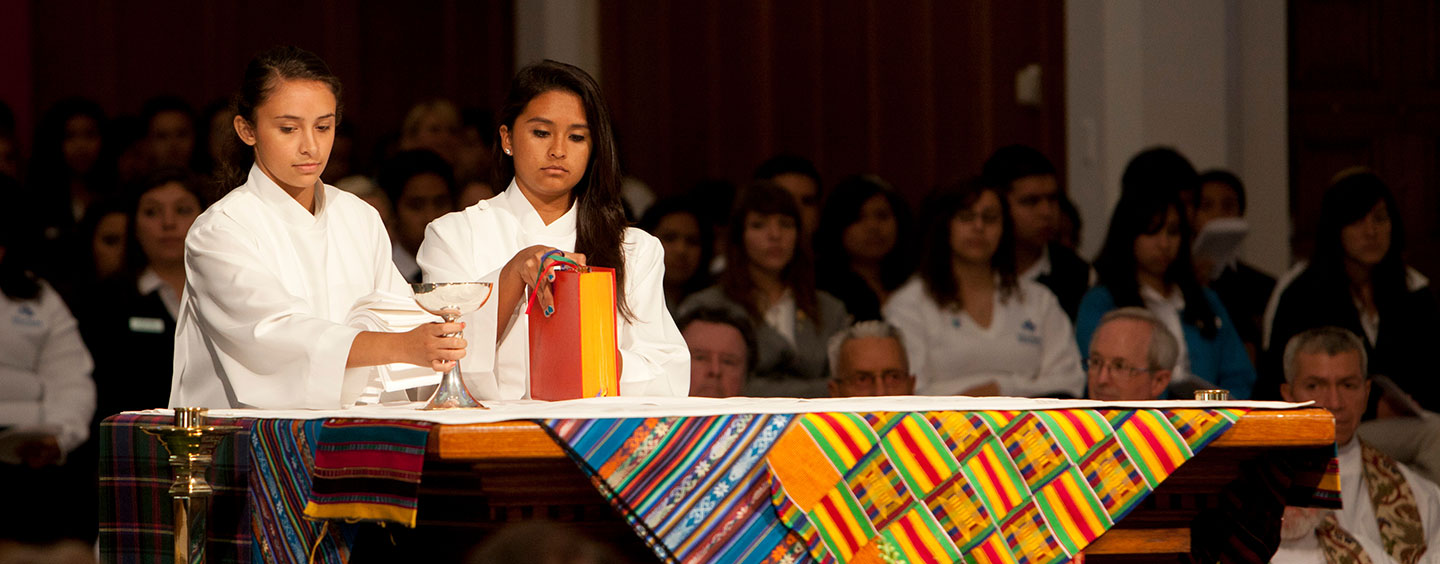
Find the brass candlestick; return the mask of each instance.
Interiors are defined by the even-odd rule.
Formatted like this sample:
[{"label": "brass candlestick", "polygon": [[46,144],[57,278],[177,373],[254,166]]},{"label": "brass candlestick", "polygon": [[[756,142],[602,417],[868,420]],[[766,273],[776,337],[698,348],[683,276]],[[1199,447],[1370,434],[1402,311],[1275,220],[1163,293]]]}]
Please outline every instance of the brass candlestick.
[{"label": "brass candlestick", "polygon": [[237,426],[223,426],[205,425],[207,408],[175,408],[174,425],[142,425],[141,430],[160,439],[169,455],[168,461],[175,476],[169,491],[173,499],[174,563],[201,564],[205,562],[207,501],[213,491],[206,478],[206,470],[213,460],[212,453],[225,436],[241,429]]}]

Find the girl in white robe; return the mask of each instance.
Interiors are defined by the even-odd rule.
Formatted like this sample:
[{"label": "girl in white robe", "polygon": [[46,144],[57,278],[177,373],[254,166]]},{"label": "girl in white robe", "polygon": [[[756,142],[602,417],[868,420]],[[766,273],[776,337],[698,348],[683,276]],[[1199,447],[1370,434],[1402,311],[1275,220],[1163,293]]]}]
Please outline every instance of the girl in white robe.
[{"label": "girl in white robe", "polygon": [[443,336],[460,330],[461,324],[422,323],[435,318],[421,313],[390,257],[389,239],[376,211],[361,199],[320,182],[338,120],[339,82],[315,55],[292,47],[267,50],[249,64],[234,120],[237,133],[254,159],[245,181],[196,219],[185,240],[186,281],[178,320],[170,406],[334,409],[357,403],[406,398],[401,389],[439,381],[433,371],[445,370],[465,353],[463,339]]},{"label": "girl in white robe", "polygon": [[663,249],[657,239],[641,230],[626,227],[620,201],[618,165],[608,112],[593,79],[577,67],[548,61],[520,70],[500,115],[499,140],[504,155],[497,155],[502,172],[514,175],[507,189],[495,197],[431,222],[417,257],[426,282],[491,281],[497,284],[494,294],[480,310],[467,316],[465,339],[470,345],[462,370],[470,391],[479,399],[516,399],[528,397],[528,317],[524,312],[528,294],[536,293],[536,307],[553,312],[548,273],[557,257],[616,269],[617,333],[621,395],[687,396],[690,376],[688,349],[665,304]]}]

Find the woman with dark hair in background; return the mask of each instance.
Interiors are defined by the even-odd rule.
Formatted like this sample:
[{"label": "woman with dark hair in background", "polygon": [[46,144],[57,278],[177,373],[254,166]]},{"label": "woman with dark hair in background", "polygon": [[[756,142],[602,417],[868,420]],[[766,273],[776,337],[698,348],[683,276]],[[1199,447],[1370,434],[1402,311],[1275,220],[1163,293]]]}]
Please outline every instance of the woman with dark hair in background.
[{"label": "woman with dark hair in background", "polygon": [[99,285],[83,299],[83,311],[79,314],[81,330],[96,362],[94,377],[98,393],[96,420],[123,411],[149,409],[165,405],[169,395],[174,358],[175,328],[185,282],[185,235],[204,207],[199,182],[183,170],[161,171],[133,187],[127,197],[126,264],[123,274]]},{"label": "woman with dark hair in background", "polygon": [[479,311],[466,316],[469,357],[464,366],[468,388],[480,399],[518,399],[528,395],[529,323],[521,308],[527,294],[535,294],[536,307],[547,316],[556,311],[549,285],[559,259],[614,269],[619,382],[621,395],[686,396],[689,384],[689,352],[663,300],[663,247],[655,237],[627,226],[620,195],[620,170],[609,110],[594,79],[578,67],[549,60],[523,68],[515,77],[499,117],[497,167],[510,184],[499,195],[431,222],[417,258],[427,282],[495,281],[493,296]]},{"label": "woman with dark hair in background", "polygon": [[999,189],[974,180],[935,196],[918,275],[901,287],[884,307],[885,319],[900,329],[919,395],[948,395],[1042,397],[1079,397],[1086,381],[1073,342],[1070,321],[1054,295],[1036,282],[1017,279],[1009,214]]},{"label": "woman with dark hair in background", "polygon": [[760,397],[827,397],[827,340],[850,323],[844,304],[826,292],[816,290],[812,257],[802,243],[802,217],[794,197],[786,189],[762,180],[742,191],[731,219],[726,247],[726,269],[720,274],[718,284],[693,295],[680,305],[681,316],[701,307],[723,307],[749,318],[754,323],[758,353],[753,376],[747,383],[744,395]]},{"label": "woman with dark hair in background", "polygon": [[110,197],[92,204],[78,226],[76,241],[76,256],[88,258],[87,264],[75,265],[77,275],[74,281],[77,288],[87,288],[113,278],[125,271],[127,250],[126,237],[129,221],[126,208],[120,197]]},{"label": "woman with dark hair in background", "polygon": [[841,180],[826,200],[814,241],[817,269],[817,286],[841,300],[856,321],[880,319],[882,306],[889,297],[913,272],[911,226],[913,222],[908,206],[896,190],[882,179],[872,175],[857,175]]},{"label": "woman with dark hair in background", "polygon": [[1088,357],[1091,339],[1103,315],[1110,310],[1128,306],[1145,307],[1159,318],[1179,339],[1180,355],[1171,377],[1172,389],[1219,386],[1230,391],[1234,399],[1250,399],[1256,373],[1244,346],[1226,310],[1213,292],[1202,287],[1194,273],[1190,252],[1190,230],[1178,192],[1168,185],[1138,185],[1127,186],[1113,213],[1103,247],[1094,264],[1100,283],[1086,293],[1082,300],[1076,326],[1076,338],[1081,354]]},{"label": "woman with dark hair in background", "polygon": [[108,196],[114,192],[115,172],[111,156],[105,146],[106,116],[97,103],[82,99],[69,99],[57,103],[42,118],[35,131],[35,140],[28,178],[28,201],[20,206],[32,212],[24,219],[41,238],[41,243],[28,260],[41,276],[59,288],[68,288],[78,272],[66,251],[75,247],[73,238],[76,225],[91,204]]},{"label": "woman with dark hair in background", "polygon": [[666,304],[673,314],[685,298],[709,285],[711,278],[707,270],[711,258],[710,254],[712,230],[703,220],[692,199],[681,196],[662,200],[650,207],[637,226],[658,238],[663,246],[665,269],[664,283]]},{"label": "woman with dark hair in background", "polygon": [[393,223],[391,227],[392,251],[393,261],[408,282],[421,282],[421,269],[416,260],[416,255],[423,241],[429,223],[455,210],[456,188],[451,165],[439,155],[427,149],[402,151],[381,165],[378,183],[393,206]]},{"label": "woman with dark hair in background", "polygon": [[[407,398],[403,388],[434,382],[432,370],[445,371],[464,355],[464,339],[444,336],[461,331],[463,323],[416,323],[424,317],[391,259],[389,239],[376,211],[367,202],[320,182],[340,116],[341,82],[315,54],[293,47],[277,47],[258,54],[248,65],[238,94],[233,125],[239,139],[222,175],[233,189],[197,218],[185,239],[185,288],[177,321],[171,406],[333,409],[349,405]],[[395,363],[414,365],[410,370],[390,366]]]},{"label": "woman with dark hair in background", "polygon": [[[1280,291],[1266,356],[1264,380],[1256,396],[1262,399],[1279,399],[1278,386],[1284,380],[1280,357],[1290,337],[1314,327],[1335,326],[1346,329],[1366,340],[1370,374],[1386,375],[1428,411],[1440,410],[1440,383],[1434,376],[1433,346],[1440,341],[1440,308],[1424,277],[1406,267],[1404,260],[1404,232],[1399,205],[1386,184],[1371,171],[1342,172],[1324,193],[1315,234],[1315,250],[1301,274]],[[1398,402],[1403,398],[1391,397],[1381,389],[1372,394],[1372,409],[1380,398]]]}]

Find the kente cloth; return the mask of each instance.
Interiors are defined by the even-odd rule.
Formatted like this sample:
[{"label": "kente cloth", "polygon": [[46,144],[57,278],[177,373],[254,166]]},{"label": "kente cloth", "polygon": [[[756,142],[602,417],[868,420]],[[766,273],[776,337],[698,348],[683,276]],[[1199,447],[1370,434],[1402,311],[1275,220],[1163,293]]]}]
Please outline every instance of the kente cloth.
[{"label": "kente cloth", "polygon": [[[1412,490],[1394,460],[1361,441],[1362,472],[1385,550],[1395,561],[1404,564],[1416,564],[1427,551],[1427,544],[1422,527],[1422,519]],[[1349,533],[1339,526],[1332,513],[1315,532],[1330,564],[1357,562],[1366,563],[1370,562],[1363,549]]]},{"label": "kente cloth", "polygon": [[415,421],[352,419],[328,419],[320,427],[308,500],[303,514],[310,519],[336,519],[348,521],[389,521],[413,528],[416,523],[418,495],[428,436],[432,423]]},{"label": "kente cloth", "polygon": [[304,514],[306,495],[311,489],[315,447],[318,434],[325,420],[260,419],[253,422],[250,438],[249,504],[251,509],[251,532],[254,542],[251,554],[253,563],[300,564],[311,562],[311,552],[316,553],[313,562],[340,564],[349,559],[350,539],[345,538],[354,528],[331,522],[307,519]]},{"label": "kente cloth", "polygon": [[1240,409],[1092,410],[1074,409],[1039,411],[825,413],[674,418],[556,419],[542,421],[661,559],[668,562],[921,561],[1026,562],[1034,564],[1066,562],[1134,508],[1169,475],[1227,429],[1245,412]]},{"label": "kente cloth", "polygon": [[1176,409],[1172,410],[1087,410],[816,414],[803,415],[767,459],[776,479],[774,502],[785,523],[800,534],[814,559],[821,562],[931,561],[1020,562],[1039,564],[1067,562],[1132,510],[1167,477],[1241,417],[1244,409]]},{"label": "kente cloth", "polygon": [[[158,439],[143,432],[139,425],[171,425],[174,418],[167,416],[122,414],[106,418],[100,425],[101,460],[99,488],[99,545],[101,562],[130,563],[169,561],[173,555],[173,503],[168,491],[172,479],[166,451]],[[207,562],[234,564],[250,562],[249,510],[247,499],[250,420],[222,420],[215,423],[241,426],[241,430],[220,441],[206,476],[214,491],[209,504]]]}]

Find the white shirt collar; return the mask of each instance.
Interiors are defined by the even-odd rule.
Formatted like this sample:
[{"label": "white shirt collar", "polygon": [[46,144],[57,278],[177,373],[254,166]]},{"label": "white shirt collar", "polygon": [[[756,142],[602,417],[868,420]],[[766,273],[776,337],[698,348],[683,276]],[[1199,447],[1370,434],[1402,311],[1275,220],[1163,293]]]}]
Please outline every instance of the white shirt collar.
[{"label": "white shirt collar", "polygon": [[1050,274],[1052,267],[1049,250],[1049,244],[1043,246],[1041,254],[1037,261],[1021,274],[1020,279],[1024,280],[1035,281],[1041,276]]},{"label": "white shirt collar", "polygon": [[180,295],[172,288],[151,268],[146,268],[139,277],[137,281],[137,288],[141,297],[157,291],[162,302],[173,319],[179,319]]},{"label": "white shirt collar", "polygon": [[577,213],[573,198],[570,208],[560,217],[548,225],[544,223],[539,214],[524,195],[513,178],[507,189],[491,200],[492,204],[508,210],[519,222],[522,229],[526,232],[543,235],[556,235],[573,233],[576,228],[576,219]]},{"label": "white shirt collar", "polygon": [[246,186],[256,194],[259,199],[276,213],[278,217],[287,223],[301,227],[317,225],[320,221],[325,207],[325,185],[317,180],[314,192],[314,201],[315,212],[312,214],[261,170],[257,164],[252,165]]}]

